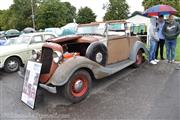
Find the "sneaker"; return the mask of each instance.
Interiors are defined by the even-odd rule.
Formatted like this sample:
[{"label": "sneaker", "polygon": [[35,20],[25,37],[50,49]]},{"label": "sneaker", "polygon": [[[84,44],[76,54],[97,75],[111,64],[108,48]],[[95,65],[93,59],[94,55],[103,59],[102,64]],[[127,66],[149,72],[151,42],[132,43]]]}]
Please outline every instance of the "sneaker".
[{"label": "sneaker", "polygon": [[168,59],[168,63],[171,63],[170,59],[169,61]]},{"label": "sneaker", "polygon": [[157,63],[160,61],[156,59],[154,61]]},{"label": "sneaker", "polygon": [[156,65],[158,63],[156,61],[152,60],[151,59],[150,64]]},{"label": "sneaker", "polygon": [[175,63],[175,60],[172,60],[171,63]]}]

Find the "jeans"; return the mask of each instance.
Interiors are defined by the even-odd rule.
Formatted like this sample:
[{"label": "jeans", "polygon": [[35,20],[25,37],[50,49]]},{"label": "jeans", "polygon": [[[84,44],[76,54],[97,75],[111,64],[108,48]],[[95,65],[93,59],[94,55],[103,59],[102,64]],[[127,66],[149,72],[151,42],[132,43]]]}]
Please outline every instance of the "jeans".
[{"label": "jeans", "polygon": [[149,61],[156,59],[155,58],[157,46],[157,41],[153,40],[150,40],[150,46],[149,57]]},{"label": "jeans", "polygon": [[176,40],[166,40],[165,45],[166,43],[166,51],[167,59],[168,61],[175,60],[176,50]]},{"label": "jeans", "polygon": [[165,41],[164,39],[160,39],[160,40],[157,44],[156,54],[155,58],[157,59],[159,50],[160,47],[160,58],[163,59],[164,59],[163,54],[163,52]]}]

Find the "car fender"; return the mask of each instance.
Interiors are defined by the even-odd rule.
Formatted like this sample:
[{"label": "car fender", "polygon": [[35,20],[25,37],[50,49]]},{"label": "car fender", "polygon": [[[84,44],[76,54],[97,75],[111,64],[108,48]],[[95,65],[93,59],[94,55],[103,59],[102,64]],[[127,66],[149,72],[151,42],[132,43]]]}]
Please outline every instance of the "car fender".
[{"label": "car fender", "polygon": [[129,58],[135,62],[136,60],[136,56],[139,50],[142,49],[145,54],[148,55],[148,50],[145,46],[145,44],[139,41],[136,41],[132,48],[130,52],[130,54]]},{"label": "car fender", "polygon": [[11,54],[13,55],[3,56],[1,58],[1,64],[4,66],[5,63],[8,58],[13,57],[18,57],[16,58],[20,59],[20,60],[23,64],[23,60],[21,56],[17,54]]},{"label": "car fender", "polygon": [[82,69],[86,69],[90,70],[95,78],[98,79],[105,77],[103,76],[107,76],[110,74],[106,71],[101,70],[104,68],[104,67],[91,60],[88,59],[88,58],[80,56],[76,56],[72,58],[71,58],[60,64],[59,65],[58,67],[50,79],[46,84],[51,84],[57,86],[61,86],[67,83],[69,79],[77,70]]}]

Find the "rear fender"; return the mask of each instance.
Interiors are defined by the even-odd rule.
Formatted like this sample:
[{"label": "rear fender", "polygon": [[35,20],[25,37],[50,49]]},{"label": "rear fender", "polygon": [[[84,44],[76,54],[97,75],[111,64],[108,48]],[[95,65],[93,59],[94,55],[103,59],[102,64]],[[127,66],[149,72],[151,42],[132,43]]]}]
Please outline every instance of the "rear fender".
[{"label": "rear fender", "polygon": [[141,51],[146,54],[148,57],[148,50],[145,46],[145,44],[139,41],[136,41],[136,42],[133,46],[131,50],[129,58],[135,62],[136,60],[136,56],[139,50],[143,50]]}]

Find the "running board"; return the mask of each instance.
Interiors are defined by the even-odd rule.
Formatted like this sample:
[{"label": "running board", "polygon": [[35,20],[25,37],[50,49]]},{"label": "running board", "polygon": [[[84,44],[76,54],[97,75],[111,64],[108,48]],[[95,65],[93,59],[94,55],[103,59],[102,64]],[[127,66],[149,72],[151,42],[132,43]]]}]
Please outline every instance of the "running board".
[{"label": "running board", "polygon": [[43,88],[51,93],[52,93],[56,94],[57,92],[56,87],[51,87],[47,85],[43,84],[39,84],[39,86]]},{"label": "running board", "polygon": [[101,76],[99,77],[97,77],[97,79],[101,78],[106,77],[119,71],[133,64],[135,62],[133,61],[128,59],[128,60],[123,61],[116,63],[108,65],[107,65],[104,67],[96,68],[99,69],[95,72],[99,72],[96,74],[101,74]]}]

